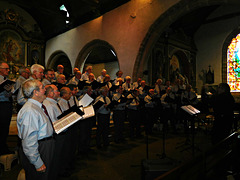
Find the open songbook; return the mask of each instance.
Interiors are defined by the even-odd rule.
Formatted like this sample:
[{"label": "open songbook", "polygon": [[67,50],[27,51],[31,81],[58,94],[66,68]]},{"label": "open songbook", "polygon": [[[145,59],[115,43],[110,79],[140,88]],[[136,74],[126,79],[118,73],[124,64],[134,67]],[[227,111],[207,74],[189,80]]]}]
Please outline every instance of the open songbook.
[{"label": "open songbook", "polygon": [[185,106],[181,106],[182,109],[188,113],[188,114],[193,115],[200,113],[200,111],[192,106],[191,105],[187,105]]},{"label": "open songbook", "polygon": [[93,100],[88,94],[85,94],[79,102],[79,105],[81,106],[76,106],[76,105],[64,112],[57,118],[60,119],[54,122],[53,123],[54,129],[57,134],[58,134],[72,125],[80,120],[82,120],[86,119],[95,115],[95,112],[93,106],[89,104],[91,104]]},{"label": "open songbook", "polygon": [[80,120],[82,120],[86,119],[95,115],[95,113],[92,105],[85,107],[80,107],[80,110],[85,113],[83,115],[79,115],[79,113],[73,111],[62,117],[58,120],[54,122],[53,121],[53,126],[56,133],[58,134],[60,133],[72,125]]}]

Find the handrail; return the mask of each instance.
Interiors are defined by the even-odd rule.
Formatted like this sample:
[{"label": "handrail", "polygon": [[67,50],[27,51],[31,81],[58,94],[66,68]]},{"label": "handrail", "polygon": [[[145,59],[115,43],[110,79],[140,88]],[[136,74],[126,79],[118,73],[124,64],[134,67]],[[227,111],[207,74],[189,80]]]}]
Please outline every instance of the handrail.
[{"label": "handrail", "polygon": [[[200,175],[203,179],[207,177],[207,173],[215,167],[222,160],[227,157],[232,153],[232,148],[229,147],[231,146],[226,146],[224,145],[229,145],[234,143],[237,140],[239,133],[236,131],[221,141],[204,152],[200,154],[190,161],[178,166],[156,178],[155,180],[179,180],[186,179],[187,176],[191,174],[191,175],[194,174],[191,176],[191,180],[198,179],[199,179]],[[198,168],[197,169],[195,173],[194,168]],[[221,147],[223,146],[226,148],[218,148]],[[194,172],[190,171],[193,170]]]}]

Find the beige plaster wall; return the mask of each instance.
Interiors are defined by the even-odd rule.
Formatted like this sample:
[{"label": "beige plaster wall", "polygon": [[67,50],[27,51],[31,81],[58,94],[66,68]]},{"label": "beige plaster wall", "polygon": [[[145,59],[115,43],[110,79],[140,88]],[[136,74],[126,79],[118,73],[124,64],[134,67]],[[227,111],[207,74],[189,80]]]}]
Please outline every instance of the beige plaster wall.
[{"label": "beige plaster wall", "polygon": [[124,76],[128,75],[132,75],[134,65],[141,43],[147,32],[149,28],[160,15],[180,0],[132,0],[131,1],[96,19],[90,22],[84,24],[78,27],[58,36],[54,38],[49,40],[46,44],[45,62],[46,64],[52,54],[57,51],[60,50],[64,51],[70,59],[72,66],[74,66],[77,57],[82,48],[88,43],[96,39],[100,39],[106,41],[113,46],[119,59],[119,63],[120,69],[124,72]]},{"label": "beige plaster wall", "polygon": [[[203,84],[201,77],[203,75],[202,70],[208,70],[208,67],[210,64],[214,71],[214,84],[217,85],[222,82],[222,58],[223,54],[222,53],[223,45],[226,39],[231,33],[235,29],[240,26],[239,16],[234,18],[226,19],[209,24],[206,24],[201,27],[195,35],[194,39],[198,50],[197,54],[196,63],[197,63],[196,70],[196,76],[197,88],[199,94]],[[235,6],[225,6],[220,8],[213,14],[212,14],[211,18],[223,15],[227,12],[232,12],[239,11],[239,8]]]}]

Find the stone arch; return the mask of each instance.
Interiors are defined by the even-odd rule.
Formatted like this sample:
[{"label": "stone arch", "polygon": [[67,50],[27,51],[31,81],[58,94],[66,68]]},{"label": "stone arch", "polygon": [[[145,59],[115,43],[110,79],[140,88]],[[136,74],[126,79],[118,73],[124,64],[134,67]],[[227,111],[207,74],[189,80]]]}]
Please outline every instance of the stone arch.
[{"label": "stone arch", "polygon": [[236,29],[231,32],[225,40],[223,44],[222,53],[222,82],[227,83],[227,53],[228,47],[230,44],[233,38],[235,38],[240,32],[240,27]]},{"label": "stone arch", "polygon": [[163,33],[167,30],[169,26],[179,18],[186,14],[199,8],[209,6],[216,5],[231,4],[235,4],[239,5],[240,3],[238,0],[193,0],[195,1],[188,0],[184,0],[179,2],[170,8],[157,19],[152,25],[149,29],[147,33],[140,46],[138,54],[135,63],[133,71],[133,79],[135,79],[143,74],[144,69],[144,65],[148,59],[151,54],[153,48]]},{"label": "stone arch", "polygon": [[108,42],[101,40],[97,39],[95,40],[94,40],[85,45],[79,53],[74,66],[79,68],[79,69],[83,70],[85,62],[89,54],[94,48],[101,47],[106,47],[113,50],[116,55],[117,58],[117,54],[115,50],[112,45],[111,46]]},{"label": "stone arch", "polygon": [[55,71],[57,70],[57,66],[58,64],[62,64],[64,67],[64,74],[68,76],[68,75],[72,74],[72,69],[71,62],[68,56],[62,51],[57,51],[53,53],[49,58],[47,63],[46,68],[50,68],[55,70]]},{"label": "stone arch", "polygon": [[[85,64],[94,64],[93,71],[94,74],[96,75],[100,75],[101,69],[106,69],[111,77],[112,78],[114,78],[115,74],[119,69],[119,63],[116,51],[115,50],[112,45],[111,46],[108,42],[101,40],[97,39],[90,42],[83,47],[81,51],[80,51],[74,66],[79,68],[81,72],[84,72],[84,68]],[[105,55],[102,51],[100,54],[99,49],[103,50],[107,55],[108,54],[108,50],[112,50],[115,55],[114,57],[114,61],[108,62],[110,61],[104,61],[101,56],[105,56]],[[92,55],[91,52],[97,56],[99,55],[99,57],[95,59],[91,58],[91,62],[88,61],[89,57]],[[106,56],[107,60],[109,58],[109,54],[108,57],[106,54]],[[102,59],[103,60],[98,61],[100,60],[98,58]]]}]

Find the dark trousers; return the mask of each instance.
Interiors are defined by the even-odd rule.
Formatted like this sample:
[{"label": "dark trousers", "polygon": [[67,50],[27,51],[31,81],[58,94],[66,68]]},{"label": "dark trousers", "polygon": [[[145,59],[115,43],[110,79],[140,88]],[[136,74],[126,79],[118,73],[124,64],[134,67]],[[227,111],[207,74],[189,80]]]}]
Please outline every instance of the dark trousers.
[{"label": "dark trousers", "polygon": [[74,168],[75,164],[75,157],[77,148],[78,138],[78,125],[76,124],[74,124],[67,129],[66,133],[66,137],[65,144],[63,148],[64,154],[64,158],[66,162],[65,166],[65,170],[70,170]]},{"label": "dark trousers", "polygon": [[61,134],[55,135],[55,150],[53,158],[53,171],[51,179],[56,180],[58,179],[58,175],[62,173],[62,172],[66,169],[62,168],[67,162],[67,158],[64,159],[65,155],[65,152],[62,150],[64,149],[63,147],[67,144],[65,143],[66,139],[66,133],[64,132],[59,133]]},{"label": "dark trousers", "polygon": [[139,110],[136,110],[128,109],[128,114],[129,126],[129,130],[130,138],[134,136],[135,134],[137,138],[138,137],[141,136],[141,130],[140,128],[141,124],[141,120],[139,112]]},{"label": "dark trousers", "polygon": [[12,108],[13,110],[12,102],[0,102],[0,116],[1,114],[0,123],[0,154],[4,154],[7,153],[8,149],[7,144],[7,139],[9,132],[9,128],[11,120],[12,114]]},{"label": "dark trousers", "polygon": [[115,130],[114,133],[115,133],[114,136],[116,138],[114,138],[116,142],[123,140],[124,138],[123,134],[124,130],[124,123],[126,115],[125,114],[125,110],[114,110],[113,113],[114,129]]},{"label": "dark trousers", "polygon": [[102,137],[103,144],[104,146],[108,146],[109,144],[108,136],[109,132],[110,118],[110,114],[102,114],[98,113],[97,116],[97,123],[98,121],[97,127],[96,138],[96,142],[97,146],[100,146],[101,144],[101,139]]},{"label": "dark trousers", "polygon": [[89,118],[88,118],[79,122],[79,138],[78,153],[87,153],[90,148],[91,134],[93,125],[95,121],[95,117],[91,117]]},{"label": "dark trousers", "polygon": [[20,146],[19,153],[21,163],[25,171],[26,179],[27,180],[50,180],[52,176],[53,171],[52,170],[53,161],[53,157],[55,145],[55,141],[54,138],[43,141],[38,141],[39,146],[38,149],[40,156],[44,163],[46,167],[46,171],[43,173],[37,172],[35,166],[32,164],[30,162],[24,153],[23,150],[22,146]]}]

